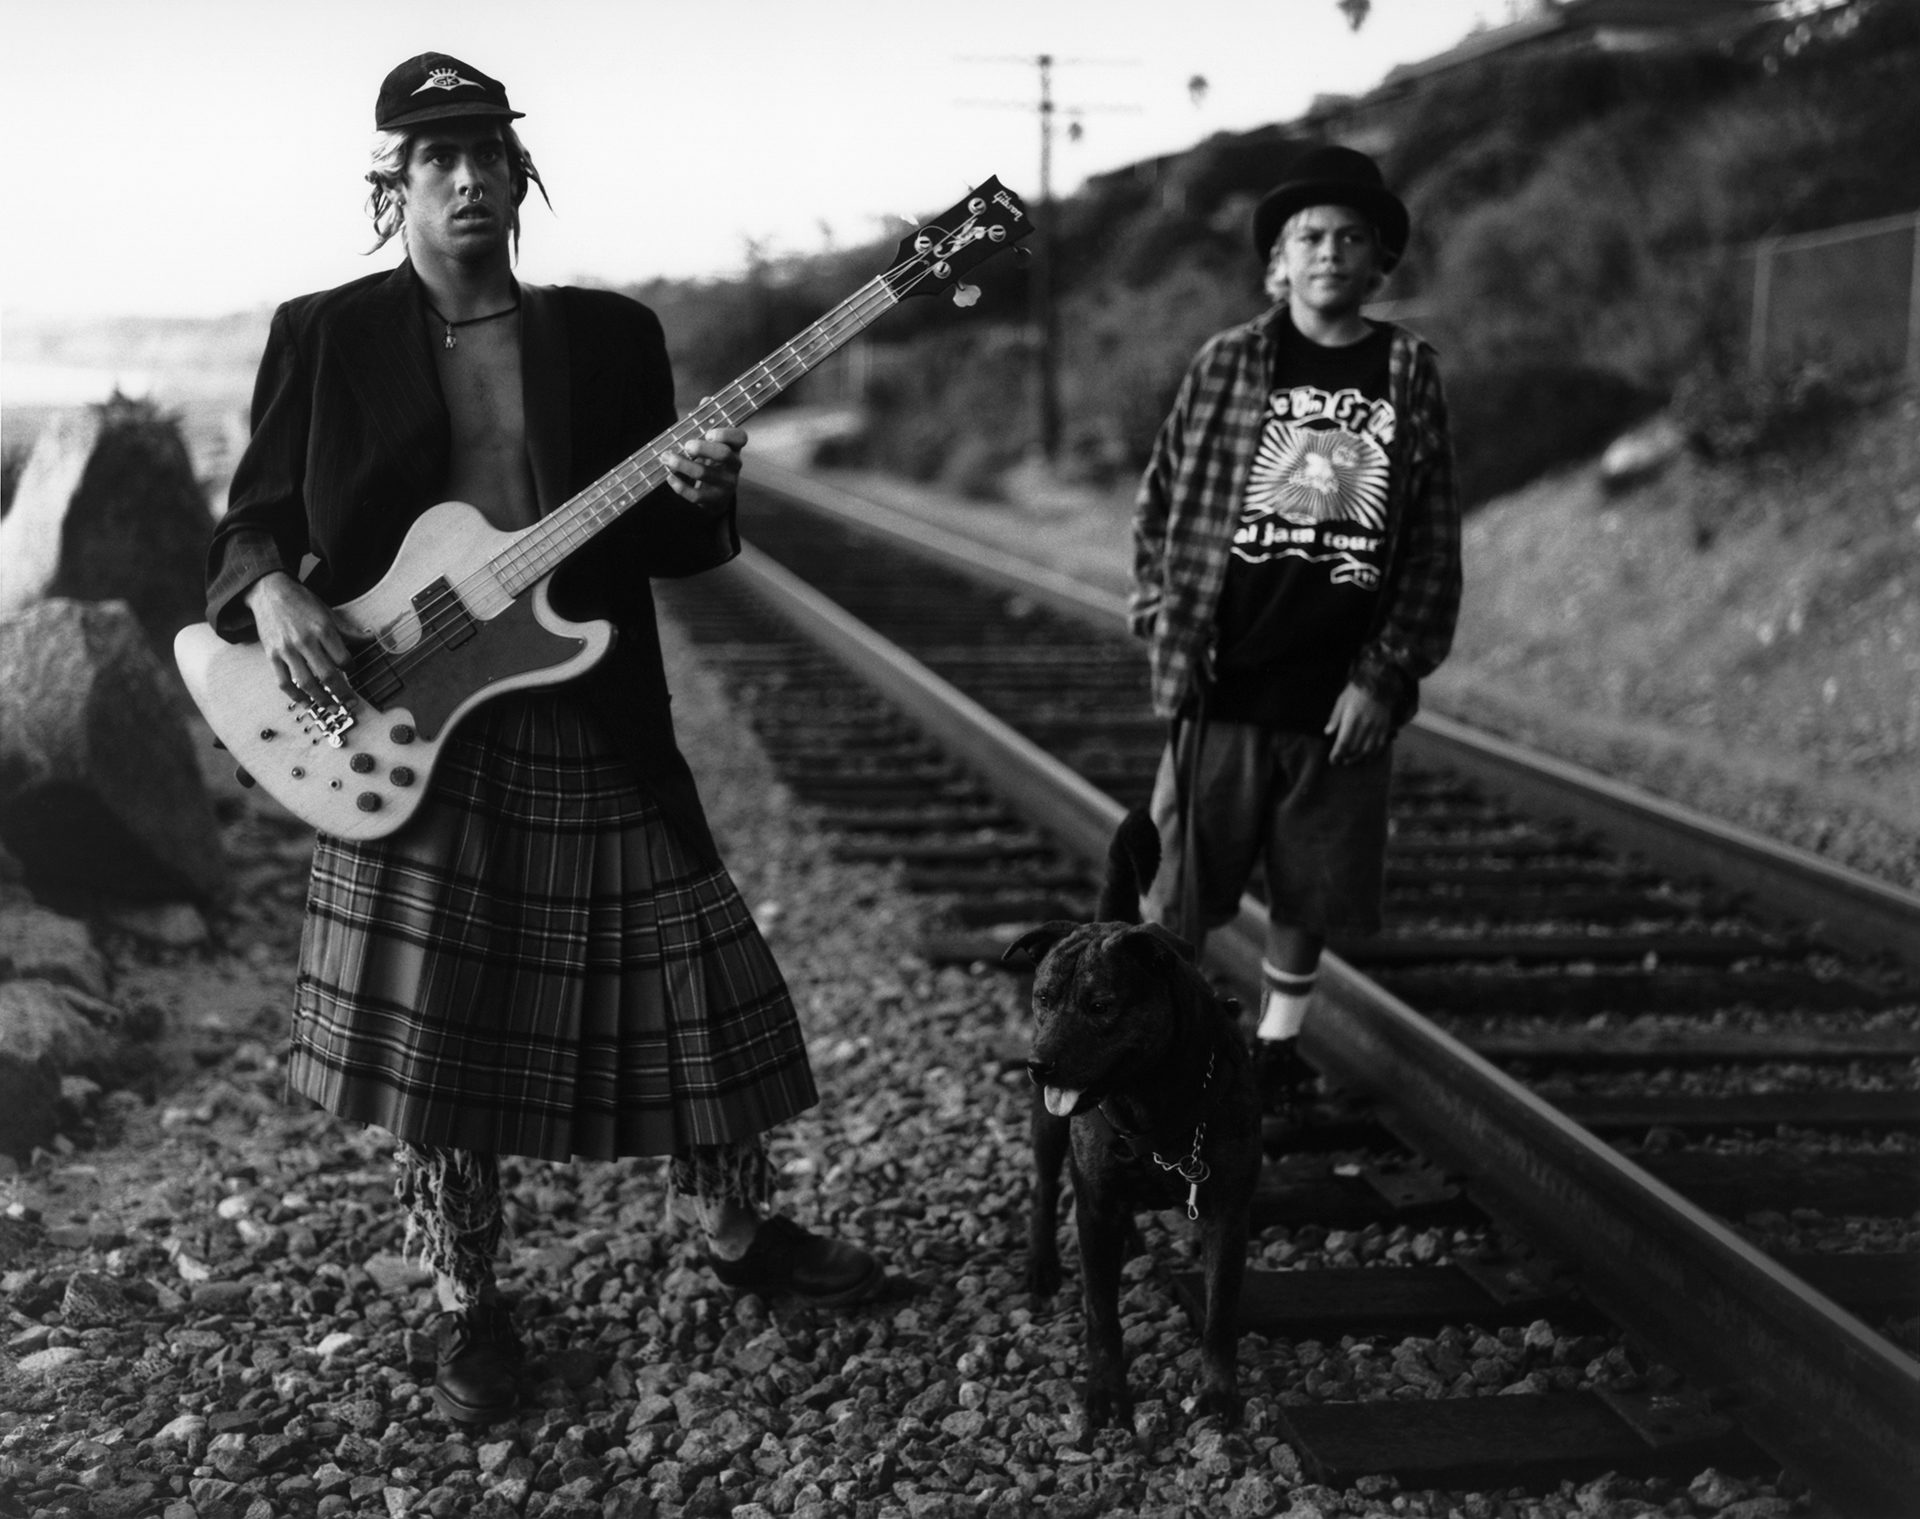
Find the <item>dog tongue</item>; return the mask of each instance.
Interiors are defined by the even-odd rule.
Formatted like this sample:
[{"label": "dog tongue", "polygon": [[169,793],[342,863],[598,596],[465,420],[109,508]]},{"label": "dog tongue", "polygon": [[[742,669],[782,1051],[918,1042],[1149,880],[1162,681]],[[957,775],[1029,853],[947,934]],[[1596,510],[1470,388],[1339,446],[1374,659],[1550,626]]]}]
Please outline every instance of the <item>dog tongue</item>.
[{"label": "dog tongue", "polygon": [[1044,1088],[1043,1095],[1048,1112],[1054,1116],[1062,1117],[1071,1115],[1078,1103],[1082,1094],[1079,1089],[1068,1089],[1050,1085]]}]

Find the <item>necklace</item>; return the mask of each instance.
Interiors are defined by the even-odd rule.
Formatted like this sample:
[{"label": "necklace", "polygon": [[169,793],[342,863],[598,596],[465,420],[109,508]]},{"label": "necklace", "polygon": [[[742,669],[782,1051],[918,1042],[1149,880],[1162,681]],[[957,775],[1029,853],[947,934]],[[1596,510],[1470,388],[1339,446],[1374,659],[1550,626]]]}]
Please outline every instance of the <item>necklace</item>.
[{"label": "necklace", "polygon": [[455,330],[473,324],[492,321],[511,314],[519,309],[520,300],[517,289],[513,304],[501,311],[478,317],[454,321],[447,319],[428,301],[423,300],[428,310],[444,327],[444,347],[452,350],[456,345]]}]

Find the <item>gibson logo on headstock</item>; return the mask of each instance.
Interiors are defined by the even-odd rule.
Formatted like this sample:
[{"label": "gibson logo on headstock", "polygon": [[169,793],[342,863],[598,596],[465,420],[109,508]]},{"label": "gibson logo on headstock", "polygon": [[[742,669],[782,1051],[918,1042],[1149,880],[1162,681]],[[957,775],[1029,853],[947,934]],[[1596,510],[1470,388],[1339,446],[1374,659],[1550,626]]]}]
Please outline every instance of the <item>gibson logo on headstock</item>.
[{"label": "gibson logo on headstock", "polygon": [[1020,219],[1024,216],[1022,209],[1011,193],[1003,189],[993,196],[994,202],[1002,206],[1016,219]]}]

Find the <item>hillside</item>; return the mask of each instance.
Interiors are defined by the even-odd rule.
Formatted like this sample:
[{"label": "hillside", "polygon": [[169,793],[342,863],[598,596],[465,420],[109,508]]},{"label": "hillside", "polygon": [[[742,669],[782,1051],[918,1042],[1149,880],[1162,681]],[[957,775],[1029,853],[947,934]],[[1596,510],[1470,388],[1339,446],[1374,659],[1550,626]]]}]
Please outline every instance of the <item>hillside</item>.
[{"label": "hillside", "polygon": [[1820,852],[1920,890],[1920,407],[1911,389],[1847,424],[1829,446],[1755,468],[1685,459],[1663,477],[1622,495],[1608,495],[1591,466],[1568,470],[1485,507],[1467,523],[1465,553],[1469,584],[1454,656],[1429,689],[1435,706]]},{"label": "hillside", "polygon": [[[1251,209],[1304,140],[1326,132],[1369,146],[1414,212],[1414,244],[1385,292],[1389,313],[1435,340],[1447,362],[1463,486],[1470,501],[1488,500],[1587,454],[1682,391],[1708,392],[1736,383],[1751,319],[1749,251],[1758,240],[1916,210],[1914,143],[1920,140],[1920,0],[1852,0],[1828,30],[1761,54],[1590,52],[1547,57],[1498,55],[1448,74],[1415,93],[1359,103],[1315,120],[1215,136],[1184,152],[1100,177],[1044,214],[1054,246],[1063,473],[1097,483],[1131,474],[1141,463],[1187,361],[1204,338],[1264,304],[1248,233]],[[1027,322],[1029,269],[993,264],[983,302],[964,317],[939,306],[887,318],[865,462],[984,497],[1037,445],[1036,367]],[[814,268],[768,268],[744,290],[706,289],[703,330],[722,339],[729,300],[755,309],[806,293]],[[752,343],[718,341],[708,351],[748,357]],[[855,263],[878,268],[879,248]]]}]

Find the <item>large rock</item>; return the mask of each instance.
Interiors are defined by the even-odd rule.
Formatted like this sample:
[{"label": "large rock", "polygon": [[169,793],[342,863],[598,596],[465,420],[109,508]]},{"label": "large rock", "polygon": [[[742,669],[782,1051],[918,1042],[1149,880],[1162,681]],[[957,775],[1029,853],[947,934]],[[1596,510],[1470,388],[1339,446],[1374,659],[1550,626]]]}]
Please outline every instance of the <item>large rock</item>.
[{"label": "large rock", "polygon": [[0,523],[0,616],[16,613],[51,598],[127,601],[157,652],[166,653],[178,628],[204,618],[204,576],[211,521],[205,492],[196,477],[176,420],[157,411],[149,402],[115,399],[66,414],[42,432],[20,477],[11,507]]},{"label": "large rock", "polygon": [[113,1014],[112,1006],[73,996],[51,981],[28,979],[0,983],[0,1057],[51,1071],[57,1076],[82,1075],[115,1085],[129,1056],[120,1040],[100,1026],[83,1008]]},{"label": "large rock", "polygon": [[54,600],[0,621],[0,836],[35,890],[60,886],[129,900],[214,899],[225,886],[226,870],[217,820],[169,677],[127,604]]},{"label": "large rock", "polygon": [[88,924],[30,902],[0,907],[0,977],[54,982],[73,987],[95,997],[105,997],[109,989],[107,964],[94,943]]}]

